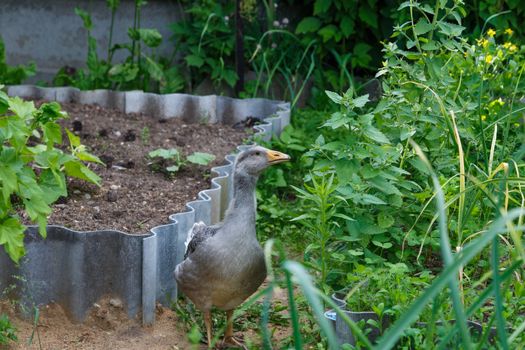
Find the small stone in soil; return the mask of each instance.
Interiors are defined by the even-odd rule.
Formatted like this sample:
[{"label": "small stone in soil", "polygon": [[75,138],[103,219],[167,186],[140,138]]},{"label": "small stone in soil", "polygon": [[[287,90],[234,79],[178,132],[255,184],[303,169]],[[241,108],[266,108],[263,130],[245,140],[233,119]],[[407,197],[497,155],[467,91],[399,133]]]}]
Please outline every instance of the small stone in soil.
[{"label": "small stone in soil", "polygon": [[117,130],[117,131],[114,132],[114,133],[116,137],[119,137],[123,134],[121,132]]},{"label": "small stone in soil", "polygon": [[72,122],[72,130],[75,132],[79,132],[81,131],[83,126],[81,121],[76,120]]},{"label": "small stone in soil", "polygon": [[111,168],[112,164],[114,160],[114,157],[109,155],[105,155],[105,154],[99,157],[103,163],[105,163],[107,169]]},{"label": "small stone in soil", "polygon": [[110,299],[110,302],[109,300],[110,305],[116,308],[122,308],[123,306],[123,304],[121,300],[120,299],[112,298],[114,299]]},{"label": "small stone in soil", "polygon": [[127,160],[129,161],[120,161],[116,163],[116,166],[122,167],[124,168],[131,169],[135,167],[135,163],[131,160]]},{"label": "small stone in soil", "polygon": [[124,136],[124,141],[128,142],[132,142],[136,140],[136,135],[134,130],[130,129],[129,131],[128,129]]},{"label": "small stone in soil", "polygon": [[108,192],[106,198],[108,202],[116,202],[118,198],[118,195],[116,191],[111,190],[109,191]]}]

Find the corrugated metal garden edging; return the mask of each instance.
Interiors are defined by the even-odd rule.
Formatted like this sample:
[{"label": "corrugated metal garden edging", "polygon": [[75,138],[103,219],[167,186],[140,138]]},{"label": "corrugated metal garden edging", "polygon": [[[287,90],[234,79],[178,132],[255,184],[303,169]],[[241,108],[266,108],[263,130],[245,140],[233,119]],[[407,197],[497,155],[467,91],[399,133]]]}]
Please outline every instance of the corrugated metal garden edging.
[{"label": "corrugated metal garden edging", "polygon": [[[186,211],[171,215],[169,224],[155,227],[143,235],[133,235],[113,230],[81,232],[58,226],[49,225],[47,239],[42,239],[34,227],[28,228],[25,240],[27,254],[18,266],[14,265],[7,255],[0,248],[0,298],[3,291],[12,289],[10,296],[18,299],[21,305],[29,306],[47,304],[53,302],[58,303],[74,321],[82,322],[93,303],[106,296],[121,299],[129,317],[134,317],[141,311],[144,325],[154,323],[156,301],[168,305],[176,296],[177,290],[173,274],[176,264],[181,261],[187,232],[194,222],[201,221],[210,224],[220,221],[232,196],[232,170],[234,155],[228,155],[224,166],[214,167],[211,188],[200,192],[197,200],[187,203]],[[250,116],[264,119],[264,123],[255,127],[257,136],[268,141],[274,135],[278,135],[290,120],[290,103],[261,99],[238,99],[216,96],[197,96],[182,94],[159,95],[140,91],[120,92],[104,90],[83,91],[73,88],[44,88],[26,85],[8,87],[8,95],[26,98],[99,105],[106,108],[114,108],[127,113],[143,113],[160,118],[182,118],[189,122],[201,122],[233,124]]]}]

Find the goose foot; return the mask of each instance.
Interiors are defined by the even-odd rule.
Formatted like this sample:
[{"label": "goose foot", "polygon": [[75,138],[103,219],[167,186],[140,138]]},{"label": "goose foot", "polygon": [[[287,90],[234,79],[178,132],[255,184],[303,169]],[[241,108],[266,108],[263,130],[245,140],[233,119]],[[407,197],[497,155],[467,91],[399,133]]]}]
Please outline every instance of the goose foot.
[{"label": "goose foot", "polygon": [[232,335],[233,336],[225,336],[221,344],[221,348],[226,348],[231,347],[240,348],[244,350],[248,350],[248,349],[242,340]]}]

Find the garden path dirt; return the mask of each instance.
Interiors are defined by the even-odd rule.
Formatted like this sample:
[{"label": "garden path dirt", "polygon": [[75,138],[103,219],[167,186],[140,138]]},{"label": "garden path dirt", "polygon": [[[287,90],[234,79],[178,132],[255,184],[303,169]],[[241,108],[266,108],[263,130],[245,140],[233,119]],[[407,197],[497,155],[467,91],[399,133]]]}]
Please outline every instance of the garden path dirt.
[{"label": "garden path dirt", "polygon": [[[72,229],[85,231],[111,229],[123,231],[127,233],[145,233],[155,226],[169,223],[169,215],[183,211],[187,202],[196,199],[198,192],[210,187],[210,170],[212,166],[226,164],[224,157],[234,151],[236,146],[248,138],[253,130],[217,124],[190,123],[180,119],[161,119],[141,114],[126,114],[117,110],[107,109],[95,105],[65,104],[61,107],[69,113],[70,118],[59,123],[79,135],[82,143],[89,147],[90,151],[104,161],[106,165],[90,164],[90,168],[103,178],[100,187],[78,180],[68,180],[68,197],[60,199],[53,207],[53,213],[49,219],[49,224],[63,225]],[[150,151],[160,148],[176,148],[185,156],[195,152],[205,152],[217,156],[209,166],[188,165],[171,177],[151,169],[151,160],[147,156]]]},{"label": "garden path dirt", "polygon": [[[188,341],[187,328],[180,315],[168,308],[157,305],[156,323],[152,326],[142,326],[140,322],[140,315],[135,319],[128,319],[121,305],[115,299],[105,298],[94,305],[87,318],[82,324],[72,323],[59,305],[53,304],[41,307],[39,311],[38,325],[36,328],[31,320],[21,318],[15,306],[6,301],[0,302],[0,314],[5,313],[17,330],[18,342],[6,347],[0,346],[0,350],[28,350],[32,349],[45,350],[204,350],[208,348],[205,344],[193,345]],[[279,324],[275,325],[270,323],[269,327],[272,334],[272,340],[275,345],[292,334],[288,325]],[[249,329],[243,333],[238,331],[235,336],[241,336],[255,344],[261,344],[260,336],[256,331]],[[286,290],[278,289],[274,291],[273,304],[288,305]],[[234,329],[239,330],[242,323],[249,324],[248,318],[256,317],[258,323],[260,315],[251,315],[242,314],[236,319]],[[224,313],[218,311],[213,317],[224,317]],[[282,310],[283,317],[287,319],[287,310]],[[213,330],[217,331],[218,327],[216,323]],[[196,315],[190,315],[193,320]]]}]

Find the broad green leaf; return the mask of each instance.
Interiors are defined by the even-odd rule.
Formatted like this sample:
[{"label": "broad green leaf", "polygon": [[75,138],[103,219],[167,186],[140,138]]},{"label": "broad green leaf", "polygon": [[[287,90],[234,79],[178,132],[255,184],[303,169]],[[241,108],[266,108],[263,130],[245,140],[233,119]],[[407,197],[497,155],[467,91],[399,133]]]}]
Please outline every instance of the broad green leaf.
[{"label": "broad green leaf", "polygon": [[188,156],[187,159],[189,162],[200,165],[207,165],[215,159],[215,156],[211,154],[207,153],[198,152],[194,152],[194,153]]},{"label": "broad green leaf", "polygon": [[129,63],[115,64],[108,72],[108,74],[112,80],[127,82],[132,81],[137,78],[139,71],[139,67],[135,64],[127,62]]},{"label": "broad green leaf", "polygon": [[314,32],[318,31],[318,30],[321,26],[321,22],[318,18],[314,17],[304,17],[298,24],[296,28],[296,34],[300,34]]},{"label": "broad green leaf", "polygon": [[10,217],[0,221],[0,245],[3,245],[5,250],[12,260],[16,263],[18,263],[20,259],[25,253],[24,245],[23,242],[24,238],[24,234],[26,227],[20,223],[17,219]]},{"label": "broad green leaf", "polygon": [[189,66],[193,66],[199,68],[204,64],[204,60],[202,57],[192,54],[187,56],[186,55],[185,59],[188,65]]},{"label": "broad green leaf", "polygon": [[325,94],[335,103],[337,104],[341,104],[342,100],[342,96],[336,93],[331,91],[325,90]]},{"label": "broad green leaf", "polygon": [[331,24],[324,27],[318,31],[318,34],[323,38],[323,42],[327,42],[333,39],[337,42],[338,40],[339,42],[340,33],[335,25]]},{"label": "broad green leaf", "polygon": [[27,120],[32,118],[32,114],[36,111],[33,101],[25,101],[18,97],[13,98],[9,99],[9,108],[12,112],[23,120]]},{"label": "broad green leaf", "polygon": [[371,125],[365,126],[365,127],[363,131],[366,136],[372,140],[382,144],[389,144],[390,142],[386,136],[380,131],[376,128]]},{"label": "broad green leaf", "polygon": [[62,144],[62,133],[60,125],[57,124],[53,122],[47,122],[47,123],[43,125],[42,130],[43,128],[44,140],[49,145],[47,146],[51,147],[55,144]]},{"label": "broad green leaf", "polygon": [[392,247],[392,243],[388,242],[383,242],[385,243],[376,240],[372,240],[372,243],[375,245],[384,249],[388,249]]},{"label": "broad green leaf", "polygon": [[175,165],[173,165],[168,167],[165,169],[169,172],[175,173],[175,172],[179,171],[180,167],[181,166]]},{"label": "broad green leaf", "polygon": [[41,105],[39,109],[34,113],[36,121],[42,124],[46,124],[50,122],[53,122],[59,119],[67,118],[68,116],[66,112],[62,111],[60,105],[56,102],[48,102],[50,103],[45,103]]},{"label": "broad green leaf", "polygon": [[389,194],[391,194],[402,195],[400,191],[390,182],[383,177],[382,176],[378,176],[368,180],[372,185],[384,193]]},{"label": "broad green leaf", "polygon": [[359,195],[358,203],[363,204],[383,205],[387,204],[384,201],[377,197],[373,195],[369,194],[364,194],[360,196]]},{"label": "broad green leaf", "polygon": [[150,29],[140,28],[142,29],[138,29],[138,34],[140,38],[148,47],[153,48],[158,47],[162,42],[162,36],[158,30],[156,29]]},{"label": "broad green leaf", "polygon": [[367,102],[369,102],[369,94],[365,94],[354,99],[353,100],[352,102],[354,106],[360,108],[364,107]]},{"label": "broad green leaf", "polygon": [[433,40],[430,41],[422,45],[421,46],[422,49],[427,51],[431,51],[436,50],[440,47],[437,44],[437,42]]},{"label": "broad green leaf", "polygon": [[394,218],[391,215],[384,212],[381,212],[378,216],[378,223],[379,227],[384,228],[388,228],[392,226],[395,222]]},{"label": "broad green leaf", "polygon": [[349,37],[353,32],[354,34],[354,20],[351,16],[347,15],[344,15],[340,23],[341,32],[342,32],[345,37]]},{"label": "broad green leaf", "polygon": [[459,36],[465,28],[465,27],[455,24],[447,22],[442,21],[438,21],[437,23],[442,33],[449,36]]},{"label": "broad green leaf", "polygon": [[47,204],[51,204],[55,202],[59,197],[63,196],[63,197],[67,196],[66,182],[64,174],[61,172],[55,172],[49,169],[44,169],[41,173],[38,182],[43,191],[44,195],[44,199]]},{"label": "broad green leaf", "polygon": [[89,169],[84,165],[78,161],[69,161],[64,164],[64,169],[67,175],[73,177],[88,181],[93,183],[97,185],[100,185],[101,178],[95,173]]},{"label": "broad green leaf", "polygon": [[431,30],[432,30],[433,26],[429,23],[427,19],[423,18],[421,18],[416,24],[414,28],[414,31],[416,35],[421,35],[425,34]]},{"label": "broad green leaf", "polygon": [[179,155],[179,151],[174,148],[170,148],[172,149],[159,149],[149,152],[148,155],[151,158],[159,157],[165,159],[172,159],[178,156]]},{"label": "broad green leaf", "polygon": [[322,14],[326,13],[329,9],[332,3],[332,0],[316,0],[314,4],[314,15]]},{"label": "broad green leaf", "polygon": [[378,27],[378,17],[375,11],[373,11],[370,7],[365,5],[361,5],[359,8],[359,18],[364,22],[373,28],[377,29]]},{"label": "broad green leaf", "polygon": [[85,151],[80,151],[75,153],[76,157],[82,161],[99,163],[100,164],[104,164],[101,159],[97,156]]},{"label": "broad green leaf", "polygon": [[18,179],[16,171],[12,167],[8,165],[0,164],[0,184],[2,188],[2,193],[5,203],[6,204],[12,194],[18,190]]},{"label": "broad green leaf", "polygon": [[65,129],[66,131],[71,148],[75,148],[81,145],[80,139],[81,138],[71,132],[67,129]]},{"label": "broad green leaf", "polygon": [[156,81],[160,81],[164,78],[164,74],[161,66],[150,58],[150,57],[146,56],[145,59],[145,66],[148,73],[152,79]]}]

